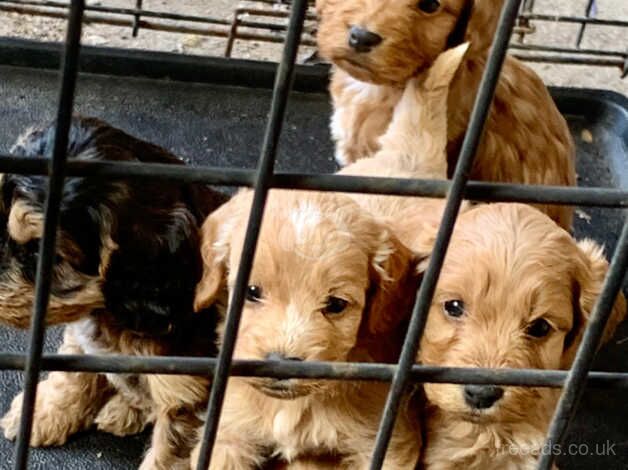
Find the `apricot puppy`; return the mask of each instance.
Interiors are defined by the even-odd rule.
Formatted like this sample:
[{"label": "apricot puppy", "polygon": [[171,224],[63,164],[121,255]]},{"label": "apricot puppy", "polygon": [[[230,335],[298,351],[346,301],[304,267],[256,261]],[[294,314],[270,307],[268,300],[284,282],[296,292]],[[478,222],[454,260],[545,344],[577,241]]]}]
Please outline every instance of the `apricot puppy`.
[{"label": "apricot puppy", "polygon": [[[295,191],[271,191],[264,217],[234,353],[235,359],[261,359],[289,361],[352,361],[390,362],[395,361],[402,335],[401,322],[407,317],[417,285],[412,255],[385,226],[378,223],[346,195]],[[389,385],[384,383],[342,382],[307,379],[233,378],[229,381],[210,468],[224,470],[254,469],[264,464],[270,454],[290,462],[302,455],[333,454],[342,458],[338,468],[367,469]],[[206,270],[197,290],[196,307],[202,308],[216,301],[224,289],[233,285],[240,256],[252,194],[244,191],[209,217],[203,226],[202,252]],[[418,459],[421,440],[416,409],[409,398],[405,410],[399,415],[384,469],[412,469]],[[193,452],[192,463],[198,460]]]},{"label": "apricot puppy", "polygon": [[[433,300],[418,360],[424,364],[460,367],[563,369],[570,367],[596,299],[599,294],[608,267],[601,248],[590,240],[576,241],[547,217],[532,207],[520,204],[495,204],[480,206],[461,215],[454,232]],[[428,406],[426,419],[427,441],[423,456],[425,469],[534,469],[560,392],[554,389],[443,384],[425,384]],[[621,294],[617,299],[605,333],[606,342],[626,313],[625,300]]]},{"label": "apricot puppy", "polygon": [[[336,158],[341,166],[375,154],[381,146],[379,139],[390,123],[395,105],[401,97],[406,81],[430,66],[440,53],[464,41],[470,41],[470,48],[449,89],[447,143],[450,175],[467,127],[477,88],[486,63],[489,47],[504,0],[317,0],[320,21],[318,43],[321,55],[335,64],[330,89],[335,107],[330,128],[336,144]],[[574,147],[567,125],[539,77],[532,70],[509,56],[504,65],[484,134],[471,174],[472,179],[493,181],[571,186],[575,184]],[[565,229],[571,227],[572,209],[560,206],[538,206]]]}]

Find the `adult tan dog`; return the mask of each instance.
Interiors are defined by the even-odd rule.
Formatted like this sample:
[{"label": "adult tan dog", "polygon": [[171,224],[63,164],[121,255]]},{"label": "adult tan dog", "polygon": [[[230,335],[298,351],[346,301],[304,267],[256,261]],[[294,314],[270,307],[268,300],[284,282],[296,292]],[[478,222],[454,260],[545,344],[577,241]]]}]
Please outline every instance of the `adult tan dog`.
[{"label": "adult tan dog", "polygon": [[[448,142],[449,172],[451,172],[466,130],[475,94],[487,60],[487,53],[503,0],[317,0],[317,7],[320,17],[318,44],[321,55],[335,64],[330,89],[334,104],[331,131],[336,144],[336,157],[341,166],[372,155],[380,148],[379,137],[387,130],[394,109],[408,80],[433,63],[434,59],[446,49],[464,40],[470,42],[470,48],[450,87],[448,101]],[[574,147],[569,130],[543,83],[535,73],[514,58],[508,57],[504,65],[484,134],[470,178],[489,181],[557,185],[575,185]],[[560,206],[538,206],[564,228],[570,229],[573,210]]]},{"label": "adult tan dog", "polygon": [[[607,262],[600,247],[590,240],[577,241],[538,210],[522,204],[481,205],[461,215],[450,243],[429,314],[419,358],[423,364],[459,367],[564,369],[570,367],[607,271]],[[424,462],[426,470],[487,469],[531,470],[535,468],[560,391],[556,389],[442,384],[425,384],[428,406],[426,420],[427,440],[424,452]],[[605,333],[604,341],[608,340],[626,313],[625,299],[619,294]],[[429,251],[431,243],[427,237],[425,250]]]}]

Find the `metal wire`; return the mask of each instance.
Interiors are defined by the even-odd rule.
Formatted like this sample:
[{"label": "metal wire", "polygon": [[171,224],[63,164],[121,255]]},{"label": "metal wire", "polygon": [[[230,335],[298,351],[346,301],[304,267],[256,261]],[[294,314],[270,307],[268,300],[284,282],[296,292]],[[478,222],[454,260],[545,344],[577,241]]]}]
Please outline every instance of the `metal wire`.
[{"label": "metal wire", "polygon": [[[307,0],[294,0],[287,30],[283,58],[277,71],[271,108],[257,171],[246,170],[129,163],[64,161],[77,71],[84,0],[72,0],[62,70],[63,70],[54,149],[51,161],[0,156],[0,172],[50,175],[45,214],[44,235],[41,241],[29,350],[27,355],[0,353],[0,369],[25,369],[25,384],[23,408],[15,454],[15,469],[26,469],[39,370],[87,371],[92,372],[214,375],[198,468],[207,469],[216,437],[228,375],[391,381],[391,388],[376,441],[371,468],[379,470],[384,460],[401,395],[409,383],[420,382],[489,384],[552,387],[565,387],[547,436],[549,444],[561,443],[585,387],[628,388],[628,373],[589,372],[596,349],[628,265],[628,221],[624,227],[603,288],[570,371],[465,369],[419,366],[414,364],[429,307],[460,205],[463,198],[481,201],[508,201],[628,208],[628,191],[623,189],[546,187],[466,181],[482,131],[521,0],[509,0],[505,3],[452,181],[414,180],[336,175],[274,174],[275,156],[294,72],[294,64],[307,8]],[[63,180],[66,175],[111,178],[147,178],[254,187],[254,197],[236,281],[228,312],[223,345],[218,358],[193,358],[68,355],[42,355],[46,311],[50,290],[58,214]],[[282,363],[259,361],[231,361],[246,287],[251,269],[267,196],[270,187],[448,198],[431,261],[420,288],[399,364]],[[524,0],[521,19],[542,21],[558,18],[585,26],[589,24],[628,26],[628,22],[590,18],[592,1],[587,9],[587,17],[561,17],[533,14],[533,0]],[[116,9],[133,16],[134,32],[146,26],[139,16],[159,17],[160,13],[142,10],[142,0],[136,0],[136,9]],[[0,0],[0,4],[11,3],[52,6],[58,2],[31,0],[23,2]],[[551,454],[540,457],[539,469],[549,469],[555,457]],[[571,49],[548,49],[544,52],[573,53]],[[619,52],[607,51],[600,55],[623,57]],[[180,20],[197,21],[185,15],[178,15]],[[578,50],[581,55],[600,51]],[[88,7],[105,12],[106,7]],[[245,20],[239,17],[237,25],[242,26]]]},{"label": "metal wire", "polygon": [[[207,358],[138,356],[115,356],[43,354],[41,364],[41,370],[75,372],[122,373],[213,376],[216,370],[217,358]],[[397,365],[365,363],[311,362],[303,363],[235,360],[232,364],[229,375],[243,377],[303,378],[316,379],[376,381],[391,381],[396,370]],[[424,383],[485,384],[519,386],[532,386],[558,388],[564,385],[568,372],[557,370],[515,369],[457,368],[434,366],[412,365],[410,381]],[[588,372],[587,387],[597,389],[628,389],[628,372]],[[0,356],[0,369],[11,370],[23,369],[27,358],[24,354],[5,353]]]},{"label": "metal wire", "polygon": [[453,177],[449,194],[428,267],[422,280],[399,361],[399,367],[392,382],[375,443],[370,470],[378,470],[382,467],[395,422],[402,396],[409,382],[409,374],[412,366],[415,362],[429,309],[455,223],[463,198],[468,177],[483,131],[507,49],[521,0],[506,0],[503,7],[476,98]]},{"label": "metal wire", "polygon": [[234,287],[230,299],[216,372],[211,389],[205,426],[197,469],[204,470],[208,468],[216,436],[237,334],[245,295],[245,291],[251,270],[266,201],[274,168],[277,147],[283,124],[283,120],[294,75],[294,67],[307,7],[307,0],[295,0],[291,14],[282,60],[277,72],[272,102],[257,172],[252,205]]},{"label": "metal wire", "polygon": [[[66,163],[66,176],[159,180],[200,183],[222,186],[254,187],[256,171],[229,168],[121,162],[72,160]],[[469,181],[465,188],[464,199],[487,202],[519,202],[617,208],[628,208],[628,189],[571,187],[495,183]],[[270,178],[270,185],[277,188],[356,193],[445,198],[451,190],[452,182],[445,180],[407,179],[376,177],[290,173],[275,173]],[[0,155],[0,172],[49,175],[49,169],[45,160]]]},{"label": "metal wire", "polygon": [[[225,38],[224,57],[231,57],[235,43],[240,40],[279,43],[283,42],[287,26],[282,22],[259,20],[267,17],[287,18],[289,13],[287,9],[275,9],[276,5],[289,6],[291,2],[268,0],[260,2],[248,1],[253,7],[241,6],[235,7],[232,20],[209,16],[201,16],[143,9],[141,0],[136,0],[136,8],[126,8],[98,5],[86,5],[85,22],[132,28],[134,38],[141,29]],[[628,72],[628,51],[612,51],[612,59],[608,58],[609,52],[602,49],[589,49],[591,57],[582,57],[580,47],[587,26],[591,24],[607,27],[628,27],[628,20],[614,19],[598,19],[593,17],[595,1],[590,0],[584,16],[575,16],[534,13],[534,1],[527,1],[523,3],[515,30],[518,44],[522,45],[526,37],[533,35],[537,31],[533,22],[537,21],[580,25],[575,40],[575,47],[564,50],[558,55],[551,52],[558,52],[545,45],[543,39],[526,44],[529,53],[524,54],[514,51],[516,57],[529,62],[546,62],[560,64],[578,64],[617,67],[624,69],[624,74]],[[65,18],[66,3],[54,0],[0,0],[0,11],[14,12],[26,15],[45,16],[56,18]],[[302,45],[315,46],[316,42],[313,36],[315,26],[304,29]],[[316,16],[312,9],[305,18],[309,21],[314,21]]]},{"label": "metal wire", "polygon": [[78,72],[78,59],[80,44],[84,0],[73,0],[70,9],[61,79],[59,104],[57,109],[56,126],[47,195],[45,204],[43,236],[41,240],[36,275],[34,307],[30,333],[29,348],[24,370],[24,389],[20,423],[14,457],[16,470],[27,469],[28,454],[41,361],[45,331],[45,320],[49,299],[53,265],[56,253],[56,234],[62,194],[69,134],[75,89]]}]

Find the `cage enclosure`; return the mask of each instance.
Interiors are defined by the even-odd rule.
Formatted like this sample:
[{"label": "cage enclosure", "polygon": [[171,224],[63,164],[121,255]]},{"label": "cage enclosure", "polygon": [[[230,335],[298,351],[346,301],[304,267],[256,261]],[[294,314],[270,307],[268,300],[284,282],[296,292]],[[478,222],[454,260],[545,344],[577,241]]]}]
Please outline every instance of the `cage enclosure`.
[{"label": "cage enclosure", "polygon": [[[628,264],[628,98],[620,93],[603,89],[554,87],[551,94],[567,120],[577,146],[578,188],[546,188],[467,182],[464,170],[456,172],[451,182],[436,185],[423,181],[391,182],[329,176],[336,168],[328,126],[331,109],[327,91],[329,66],[316,60],[314,7],[305,0],[244,2],[224,7],[234,11],[230,19],[181,8],[148,8],[159,2],[99,2],[40,0],[0,0],[0,9],[14,22],[43,17],[60,26],[58,38],[52,27],[51,42],[20,31],[0,41],[0,173],[48,174],[51,195],[60,190],[64,176],[90,175],[208,182],[231,191],[237,186],[251,186],[261,198],[272,187],[383,193],[393,186],[396,194],[448,197],[449,216],[444,219],[444,232],[451,231],[456,215],[456,205],[464,198],[486,201],[556,202],[576,206],[575,231],[577,238],[589,237],[604,244],[606,256],[614,261],[605,287],[606,299],[600,302],[595,314],[605,319],[611,306],[608,297],[622,287],[626,293],[625,275]],[[566,443],[589,446],[586,455],[555,455],[560,467],[570,469],[622,469],[628,467],[628,434],[625,423],[628,412],[628,323],[590,365],[600,333],[588,330],[573,371],[567,372],[456,370],[415,366],[402,361],[398,367],[360,366],[356,369],[315,364],[274,372],[317,375],[342,379],[365,377],[394,381],[398,386],[424,381],[543,385],[558,387],[568,384],[548,440],[558,441],[566,430]],[[510,52],[528,62],[573,66],[594,76],[599,69],[619,80],[628,73],[628,17],[597,16],[598,1],[587,0],[578,16],[570,12],[548,14],[531,0],[507,0],[497,36],[487,70],[498,71],[510,37]],[[61,340],[58,327],[46,330],[43,323],[50,281],[50,258],[54,253],[52,242],[43,237],[33,328],[27,333],[0,326],[0,412],[5,413],[13,397],[24,387],[33,389],[41,370],[73,370],[215,374],[211,402],[218,408],[232,360],[228,346],[217,359],[200,360],[151,358],[137,362],[125,357],[57,356],[52,354]],[[186,158],[192,167],[173,169],[154,166],[78,165],[65,161],[65,152],[57,150],[50,163],[25,161],[8,153],[17,136],[31,124],[57,119],[58,137],[67,132],[71,112],[102,118],[115,126]],[[122,438],[89,430],[76,436],[62,447],[26,450],[28,426],[22,427],[16,444],[0,438],[0,469],[51,468],[133,469],[140,465],[148,433]],[[485,105],[496,80],[488,74],[481,84],[486,95],[476,103],[458,167],[472,161]],[[255,364],[236,364],[230,372],[254,375],[269,369]],[[416,342],[423,306],[418,304],[406,347]],[[239,311],[231,312],[226,334],[234,339]],[[375,452],[376,459],[386,450],[386,419]],[[84,45],[79,48],[80,24],[97,28],[89,31]],[[427,271],[426,280],[432,280],[440,268],[438,261]],[[119,47],[119,35],[142,49]],[[155,43],[152,34],[167,34],[171,42]],[[385,412],[394,418],[396,403],[393,395]],[[598,455],[595,449],[607,443],[612,446],[606,455]],[[133,43],[130,39],[145,36],[147,43]],[[54,210],[45,221],[54,228]],[[550,468],[551,460],[543,460],[539,468]],[[253,221],[262,217],[261,211],[253,211]],[[581,400],[576,392],[587,387]],[[252,229],[253,250],[257,233]],[[244,284],[234,289],[242,295]]]}]

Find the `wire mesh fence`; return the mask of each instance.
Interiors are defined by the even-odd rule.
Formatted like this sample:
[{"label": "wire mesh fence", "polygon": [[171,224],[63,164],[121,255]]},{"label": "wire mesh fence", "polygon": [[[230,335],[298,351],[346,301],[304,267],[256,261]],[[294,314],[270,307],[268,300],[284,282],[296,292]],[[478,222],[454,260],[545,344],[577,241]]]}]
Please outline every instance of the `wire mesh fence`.
[{"label": "wire mesh fence", "polygon": [[[291,87],[299,44],[313,39],[306,23],[313,18],[308,0],[295,0],[276,17],[282,18],[289,13],[288,23],[261,24],[242,16],[227,24],[218,20],[191,18],[180,15],[174,19],[224,28],[227,54],[234,41],[243,39],[243,28],[265,29],[270,38],[286,42],[276,75],[271,106],[257,169],[252,170],[104,162],[66,161],[66,149],[77,76],[82,23],[96,19],[87,15],[109,13],[125,16],[124,25],[138,34],[154,20],[165,18],[160,14],[142,9],[142,1],[138,0],[134,9],[110,11],[107,7],[85,6],[84,0],[72,0],[69,11],[58,11],[68,22],[62,67],[54,151],[51,161],[25,159],[7,155],[0,157],[0,171],[49,175],[44,224],[37,267],[35,298],[28,355],[0,353],[0,368],[25,370],[25,380],[22,418],[15,448],[14,469],[27,469],[29,443],[39,373],[43,370],[123,372],[209,375],[213,377],[198,469],[205,469],[210,459],[227,382],[230,375],[391,381],[391,387],[374,448],[371,469],[381,468],[403,392],[412,382],[434,382],[563,387],[562,395],[547,436],[548,444],[561,443],[584,387],[628,388],[628,373],[590,372],[594,356],[615,298],[619,292],[628,267],[628,222],[624,224],[605,282],[571,370],[564,371],[464,369],[415,365],[415,358],[436,284],[461,203],[466,198],[484,201],[512,201],[628,208],[628,190],[607,188],[570,188],[469,182],[467,174],[474,158],[502,65],[513,31],[526,45],[532,22],[544,20],[533,12],[534,1],[506,0],[453,177],[450,181],[404,180],[327,175],[303,175],[274,173],[274,163]],[[165,179],[254,188],[254,195],[242,255],[228,311],[222,346],[218,358],[110,357],[42,354],[46,312],[50,291],[61,192],[65,176]],[[232,357],[247,283],[260,230],[266,199],[271,188],[284,188],[405,195],[447,198],[446,207],[429,266],[420,286],[400,359],[397,365],[316,363],[280,364],[262,361],[232,361]],[[590,2],[586,17],[564,20],[581,24],[581,33],[575,47],[563,53],[580,57],[579,45],[588,25],[599,22],[591,18],[594,2]],[[68,7],[52,1],[2,2],[0,6],[21,4],[19,8],[46,7],[61,10]],[[555,456],[550,453],[541,457],[538,469],[550,469]],[[623,66],[627,54],[617,51],[614,65]],[[537,49],[542,55],[561,51]]]},{"label": "wire mesh fence", "polygon": [[[217,55],[231,57],[237,44],[283,43],[285,37],[291,2],[275,0],[244,0],[239,2],[228,17],[213,12],[208,15],[180,13],[177,6],[157,11],[146,7],[141,0],[136,0],[135,8],[103,5],[99,3],[86,5],[84,23],[94,25],[110,25],[131,32],[132,37],[138,37],[144,31],[217,38],[221,39],[213,51]],[[526,0],[521,4],[510,45],[512,54],[525,61],[534,62],[612,67],[618,67],[624,77],[628,70],[628,51],[615,43],[606,48],[587,39],[612,29],[628,27],[628,18],[597,18],[597,0],[588,0],[581,13],[577,15],[569,11],[550,14],[540,10],[535,0]],[[0,0],[0,10],[25,16],[37,16],[61,19],[67,18],[67,2],[59,0]],[[315,48],[316,16],[314,5],[310,2],[306,13],[301,45],[312,52]],[[561,38],[560,44],[548,44],[548,26],[557,29],[575,27],[569,30],[568,38]],[[270,58],[265,54],[261,54],[259,58]],[[250,58],[256,58],[255,52]]]}]

